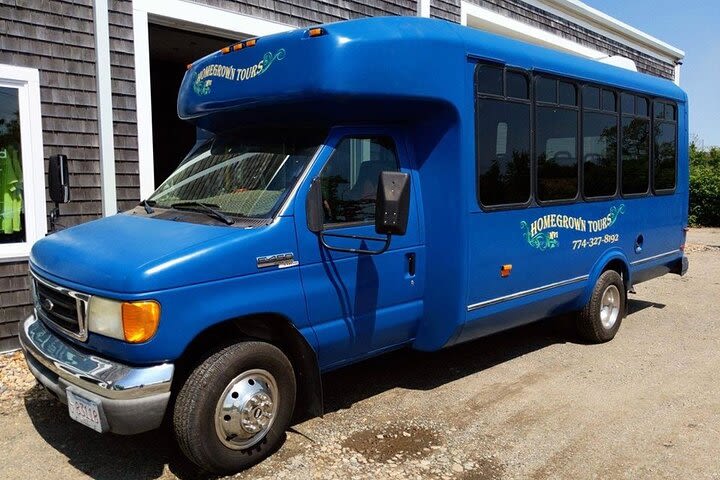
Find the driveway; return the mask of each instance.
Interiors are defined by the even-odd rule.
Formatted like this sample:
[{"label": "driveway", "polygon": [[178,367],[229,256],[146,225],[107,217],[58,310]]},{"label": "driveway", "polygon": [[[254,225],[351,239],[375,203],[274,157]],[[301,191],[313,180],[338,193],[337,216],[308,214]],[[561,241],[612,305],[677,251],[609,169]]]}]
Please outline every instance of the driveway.
[{"label": "driveway", "polygon": [[[544,478],[720,478],[720,229],[691,230],[689,236],[690,271],[686,277],[670,275],[639,285],[630,302],[630,312],[614,341],[601,345],[585,345],[575,340],[569,318],[554,318],[436,353],[395,352],[325,376],[326,415],[295,426],[280,451],[265,462],[237,476],[242,479],[307,478],[458,478],[465,479]],[[197,474],[176,452],[167,429],[131,437],[103,436],[69,420],[64,408],[28,382],[26,372],[0,356],[0,393],[0,449],[0,478],[130,479],[193,478]]]}]

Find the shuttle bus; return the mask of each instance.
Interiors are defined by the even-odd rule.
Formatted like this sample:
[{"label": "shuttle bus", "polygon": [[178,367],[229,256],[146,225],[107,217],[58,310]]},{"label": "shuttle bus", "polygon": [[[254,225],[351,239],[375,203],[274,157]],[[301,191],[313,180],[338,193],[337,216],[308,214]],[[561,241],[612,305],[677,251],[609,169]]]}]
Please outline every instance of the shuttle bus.
[{"label": "shuttle bus", "polygon": [[246,40],[213,53],[189,65],[177,99],[179,116],[198,127],[198,141],[168,180],[133,210],[55,233],[33,245],[30,263],[35,309],[19,332],[30,370],[68,407],[70,417],[97,431],[131,434],[153,429],[169,418],[182,451],[201,468],[214,473],[236,472],[274,452],[291,422],[322,413],[321,373],[404,346],[429,352],[558,314],[576,312],[578,335],[591,344],[612,340],[627,312],[627,295],[639,283],[669,273],[684,275],[688,266],[684,251],[688,212],[688,122],[686,93],[670,81],[437,20],[396,17],[347,21]]}]

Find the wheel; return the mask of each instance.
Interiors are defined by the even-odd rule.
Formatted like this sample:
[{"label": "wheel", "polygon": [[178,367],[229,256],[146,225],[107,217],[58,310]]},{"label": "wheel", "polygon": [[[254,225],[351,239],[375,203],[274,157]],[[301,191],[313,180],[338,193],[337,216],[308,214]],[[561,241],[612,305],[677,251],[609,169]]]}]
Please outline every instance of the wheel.
[{"label": "wheel", "polygon": [[602,343],[613,339],[618,330],[625,315],[626,291],[621,277],[615,270],[607,270],[600,275],[587,305],[578,314],[576,323],[579,334],[586,340],[595,343]]},{"label": "wheel", "polygon": [[216,352],[194,369],[185,382],[176,399],[173,415],[174,432],[180,448],[191,461],[204,470],[214,474],[230,474],[252,466],[272,453],[281,445],[293,414],[296,394],[296,384],[294,371],[290,362],[279,348],[263,342],[249,341],[235,344]]}]

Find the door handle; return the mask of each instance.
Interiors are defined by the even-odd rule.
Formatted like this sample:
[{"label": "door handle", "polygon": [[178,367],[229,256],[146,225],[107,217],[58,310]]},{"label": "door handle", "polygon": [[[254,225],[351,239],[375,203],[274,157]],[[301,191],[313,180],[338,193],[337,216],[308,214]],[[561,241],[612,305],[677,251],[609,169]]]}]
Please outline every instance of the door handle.
[{"label": "door handle", "polygon": [[641,253],[644,241],[644,238],[642,234],[636,238],[634,249],[637,254]]},{"label": "door handle", "polygon": [[409,276],[415,276],[416,270],[416,255],[413,251],[413,253],[410,253],[406,254],[407,263],[407,267]]}]

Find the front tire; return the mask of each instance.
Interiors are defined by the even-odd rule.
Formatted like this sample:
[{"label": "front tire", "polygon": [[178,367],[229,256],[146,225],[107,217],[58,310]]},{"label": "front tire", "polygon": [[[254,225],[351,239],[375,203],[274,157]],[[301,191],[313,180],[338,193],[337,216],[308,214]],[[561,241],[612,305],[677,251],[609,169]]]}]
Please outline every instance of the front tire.
[{"label": "front tire", "polygon": [[626,297],[626,290],[621,276],[615,270],[607,270],[601,274],[593,290],[590,300],[583,310],[578,313],[576,321],[578,333],[586,340],[593,343],[602,343],[613,339],[619,328],[625,315]]},{"label": "front tire", "polygon": [[296,391],[295,375],[290,360],[276,347],[265,342],[248,341],[235,344],[216,352],[195,368],[183,385],[176,400],[173,417],[175,435],[180,448],[191,461],[204,470],[216,474],[234,473],[254,465],[275,451],[283,441],[294,410]]}]

